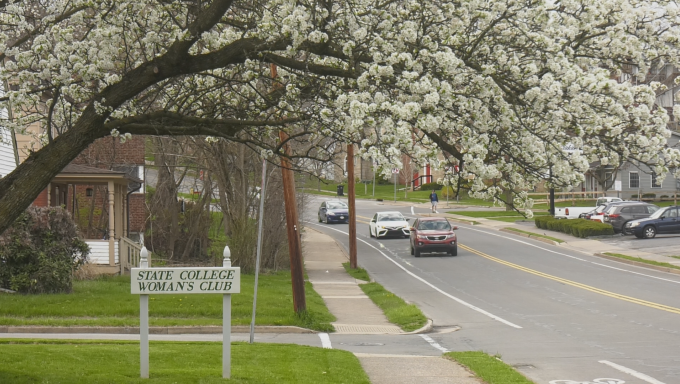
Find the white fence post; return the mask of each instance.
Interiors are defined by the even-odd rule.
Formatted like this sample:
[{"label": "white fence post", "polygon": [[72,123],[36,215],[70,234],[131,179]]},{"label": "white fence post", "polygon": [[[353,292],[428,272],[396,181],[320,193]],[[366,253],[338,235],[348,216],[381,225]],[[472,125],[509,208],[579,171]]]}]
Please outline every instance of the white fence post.
[{"label": "white fence post", "polygon": [[[147,294],[140,294],[140,378],[149,378],[149,313],[148,309],[149,295]],[[140,268],[148,268],[148,251],[144,246],[141,251],[141,257]]]},{"label": "white fence post", "polygon": [[[223,297],[223,378],[230,378],[231,352],[230,338],[231,332],[231,294],[224,294]],[[231,254],[229,247],[225,246],[223,253],[224,258],[223,261],[223,267],[231,267],[231,262],[230,258]]]}]

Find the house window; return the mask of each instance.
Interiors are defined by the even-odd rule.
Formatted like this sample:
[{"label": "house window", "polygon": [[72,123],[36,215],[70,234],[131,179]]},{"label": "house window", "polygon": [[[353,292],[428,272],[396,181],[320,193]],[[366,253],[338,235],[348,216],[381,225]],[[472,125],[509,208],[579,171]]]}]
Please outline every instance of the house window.
[{"label": "house window", "polygon": [[653,172],[652,171],[651,178],[651,182],[652,188],[662,188],[662,184],[657,181],[657,175]]},{"label": "house window", "polygon": [[613,173],[611,172],[605,172],[604,189],[606,190],[612,187],[614,183],[613,177]]},{"label": "house window", "polygon": [[640,187],[639,182],[639,176],[638,172],[630,172],[629,175],[629,188],[633,189],[637,189]]}]

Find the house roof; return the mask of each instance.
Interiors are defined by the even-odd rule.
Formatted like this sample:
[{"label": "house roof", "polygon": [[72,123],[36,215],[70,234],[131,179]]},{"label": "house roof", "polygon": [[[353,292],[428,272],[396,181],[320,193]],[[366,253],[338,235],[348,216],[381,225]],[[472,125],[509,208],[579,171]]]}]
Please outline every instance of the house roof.
[{"label": "house roof", "polygon": [[128,182],[141,183],[143,182],[135,177],[124,171],[117,171],[81,165],[69,164],[54,178],[54,182],[90,184],[99,183],[105,183],[109,181],[112,181],[118,184],[127,184]]}]

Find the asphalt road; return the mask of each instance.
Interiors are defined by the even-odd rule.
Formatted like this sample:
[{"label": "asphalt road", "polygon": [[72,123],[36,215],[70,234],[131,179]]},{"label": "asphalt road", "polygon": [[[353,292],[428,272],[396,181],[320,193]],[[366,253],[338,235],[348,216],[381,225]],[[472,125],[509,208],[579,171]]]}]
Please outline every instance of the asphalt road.
[{"label": "asphalt road", "polygon": [[[459,248],[457,257],[435,254],[416,258],[410,255],[409,239],[373,239],[368,237],[368,221],[376,211],[397,210],[412,218],[410,207],[393,206],[369,201],[357,201],[358,261],[374,279],[399,296],[418,305],[437,326],[461,326],[461,331],[430,335],[434,352],[442,350],[479,350],[498,355],[537,383],[565,384],[588,383],[620,384],[625,383],[680,383],[680,276],[628,265],[562,249],[494,230],[458,224]],[[310,226],[334,237],[347,248],[347,224],[326,225],[317,222],[317,204],[311,203],[304,217]],[[409,337],[402,342],[422,348],[423,338]],[[387,343],[377,353],[402,353]],[[335,342],[340,335],[331,335],[331,342]],[[415,209],[415,213],[427,211]]]}]

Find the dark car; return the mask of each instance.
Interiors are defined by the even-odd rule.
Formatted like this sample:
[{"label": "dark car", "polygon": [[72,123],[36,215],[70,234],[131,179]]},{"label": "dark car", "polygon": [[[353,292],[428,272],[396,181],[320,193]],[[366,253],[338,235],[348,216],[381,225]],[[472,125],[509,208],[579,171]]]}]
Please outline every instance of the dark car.
[{"label": "dark car", "polygon": [[341,201],[337,200],[331,200],[322,202],[318,211],[318,218],[319,222],[331,223],[336,222],[347,223],[349,220],[348,208],[347,204]]},{"label": "dark car", "polygon": [[678,217],[678,206],[669,206],[671,207],[660,208],[648,218],[629,221],[626,225],[624,230],[632,232],[637,238],[654,238],[658,234],[680,234],[680,221]]},{"label": "dark car", "polygon": [[454,232],[458,228],[450,225],[446,218],[426,217],[428,218],[418,218],[410,229],[410,242],[411,254],[419,258],[422,252],[446,252],[453,256],[457,256],[457,238]]},{"label": "dark car", "polygon": [[657,206],[652,204],[641,202],[626,204],[619,204],[613,205],[606,210],[604,214],[604,222],[612,225],[615,233],[623,232],[625,234],[632,234],[632,233],[624,231],[625,225],[628,221],[650,217],[655,212],[660,208]]}]

